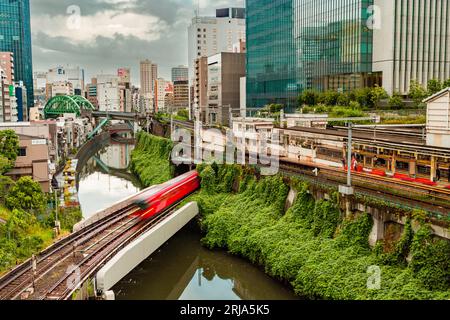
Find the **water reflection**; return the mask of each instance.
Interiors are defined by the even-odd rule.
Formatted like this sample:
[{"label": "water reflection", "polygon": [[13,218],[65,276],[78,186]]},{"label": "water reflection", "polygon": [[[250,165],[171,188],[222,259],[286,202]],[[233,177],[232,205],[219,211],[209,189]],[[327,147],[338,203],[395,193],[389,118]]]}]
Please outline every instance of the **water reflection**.
[{"label": "water reflection", "polygon": [[79,176],[79,186],[78,195],[84,217],[87,218],[100,210],[104,209],[121,200],[137,193],[140,189],[139,183],[135,177],[127,171],[129,164],[131,152],[134,146],[122,144],[124,145],[112,145],[104,148],[90,159],[89,159]]},{"label": "water reflection", "polygon": [[157,252],[140,265],[113,288],[117,299],[128,300],[227,300],[257,300],[298,299],[291,290],[275,280],[269,277],[260,270],[244,260],[227,254],[228,253],[207,250],[200,245],[200,236],[198,230],[191,230],[196,226],[192,224],[181,231]]}]

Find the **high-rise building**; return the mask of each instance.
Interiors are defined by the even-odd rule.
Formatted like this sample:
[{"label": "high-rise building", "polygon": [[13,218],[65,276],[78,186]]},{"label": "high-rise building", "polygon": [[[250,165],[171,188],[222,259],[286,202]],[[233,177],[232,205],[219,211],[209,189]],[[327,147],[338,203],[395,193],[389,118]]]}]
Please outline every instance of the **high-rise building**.
[{"label": "high-rise building", "polygon": [[14,52],[14,65],[15,81],[23,81],[27,90],[27,98],[28,108],[34,105],[32,58],[31,33],[30,20],[30,9],[29,0],[0,0],[0,52]]},{"label": "high-rise building", "polygon": [[119,82],[127,88],[130,89],[131,87],[131,72],[129,68],[119,68],[118,71]]},{"label": "high-rise building", "polygon": [[97,76],[97,93],[98,109],[101,111],[112,111],[116,112],[121,111],[121,99],[119,85],[119,77],[115,75],[107,75],[103,74]]},{"label": "high-rise building", "polygon": [[157,64],[151,63],[153,62],[147,59],[148,60],[141,61],[140,66],[140,71],[141,93],[144,94],[153,94],[154,86],[154,82],[158,77],[158,69]]},{"label": "high-rise building", "polygon": [[140,94],[144,102],[144,107],[147,112],[153,110],[154,88],[155,81],[158,77],[158,66],[150,61],[149,59],[140,62],[140,82],[141,90]]},{"label": "high-rise building", "polygon": [[17,109],[17,117],[19,122],[24,122],[28,121],[28,117],[27,96],[27,90],[22,81],[19,81],[21,82],[15,84],[15,93]]},{"label": "high-rise building", "polygon": [[208,103],[207,95],[208,87],[208,57],[201,57],[195,60],[195,72],[194,89],[193,87],[194,95],[194,103],[196,102],[200,110],[201,114],[205,114]]},{"label": "high-rise building", "polygon": [[[17,122],[18,120],[17,101],[15,95],[15,87],[7,81],[5,76],[0,76],[0,122]],[[0,75],[4,73],[0,67]]]},{"label": "high-rise building", "polygon": [[97,89],[97,78],[92,78],[90,83],[86,85],[86,90],[85,88],[86,94],[86,99],[90,101],[92,105],[96,108],[98,108]]},{"label": "high-rise building", "polygon": [[8,82],[12,84],[15,80],[14,61],[14,54],[11,52],[0,52],[0,68],[2,68],[5,77]]},{"label": "high-rise building", "polygon": [[[78,95],[84,95],[84,89],[85,91],[84,84],[85,80],[84,79],[84,70],[79,67],[63,66],[58,66],[55,68],[53,68],[48,71],[46,77],[47,87],[49,91],[54,84],[69,83],[73,90],[73,94]],[[53,96],[47,97],[49,98],[54,97]]]},{"label": "high-rise building", "polygon": [[189,85],[188,81],[175,81],[174,84],[174,90],[173,105],[174,111],[182,109],[187,109],[189,106]]},{"label": "high-rise building", "polygon": [[408,92],[410,80],[417,80],[423,84],[434,78],[442,80],[450,78],[450,51],[445,49],[449,44],[450,29],[449,16],[450,5],[449,1],[431,0],[392,1],[380,0],[331,1],[327,0],[282,0],[275,2],[268,0],[247,0],[247,107],[259,107],[272,102],[285,104],[292,109],[296,107],[296,98],[301,91],[305,89],[348,91],[362,87],[381,85],[390,93],[397,92],[404,94]]},{"label": "high-rise building", "polygon": [[221,53],[208,58],[208,89],[207,93],[208,104],[206,109],[205,120],[207,124],[215,124],[230,125],[230,113],[234,111],[240,114],[240,78],[245,76],[245,53]]},{"label": "high-rise building", "polygon": [[233,52],[233,45],[241,40],[245,41],[246,37],[245,26],[245,8],[225,8],[223,9],[217,9],[215,17],[203,17],[197,16],[193,18],[191,24],[188,28],[188,47],[189,69],[189,80],[194,83],[195,60],[203,56],[207,57],[222,52]]},{"label": "high-rise building", "polygon": [[180,66],[172,68],[171,72],[172,74],[172,82],[177,81],[184,81],[189,80],[189,70],[187,66]]}]

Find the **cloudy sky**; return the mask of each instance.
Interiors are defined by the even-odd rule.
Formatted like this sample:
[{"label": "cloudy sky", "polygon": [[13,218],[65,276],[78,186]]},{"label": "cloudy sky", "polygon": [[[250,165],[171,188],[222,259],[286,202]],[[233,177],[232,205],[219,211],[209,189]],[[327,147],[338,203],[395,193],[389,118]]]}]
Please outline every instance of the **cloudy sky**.
[{"label": "cloudy sky", "polygon": [[31,13],[34,71],[43,71],[60,64],[78,65],[85,69],[87,79],[99,73],[115,73],[118,67],[131,67],[133,83],[139,84],[139,61],[147,58],[159,64],[159,75],[170,80],[170,67],[188,63],[187,52],[187,28],[199,1],[201,15],[213,15],[215,8],[234,6],[243,6],[245,0],[56,0],[31,0]]}]

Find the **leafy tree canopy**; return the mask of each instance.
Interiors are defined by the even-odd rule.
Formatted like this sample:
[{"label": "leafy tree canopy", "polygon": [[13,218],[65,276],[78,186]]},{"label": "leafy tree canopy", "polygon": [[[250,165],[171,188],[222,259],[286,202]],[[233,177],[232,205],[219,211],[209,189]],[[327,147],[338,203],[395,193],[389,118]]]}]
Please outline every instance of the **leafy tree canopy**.
[{"label": "leafy tree canopy", "polygon": [[1,155],[6,158],[13,162],[16,160],[18,154],[19,144],[19,139],[16,133],[12,130],[1,130],[0,133],[0,155]]},{"label": "leafy tree canopy", "polygon": [[28,212],[32,211],[37,214],[43,211],[45,207],[46,203],[46,199],[44,193],[43,193],[39,183],[34,181],[31,177],[21,177],[10,190],[9,194],[6,197],[6,205],[10,210],[16,209],[20,209]]}]

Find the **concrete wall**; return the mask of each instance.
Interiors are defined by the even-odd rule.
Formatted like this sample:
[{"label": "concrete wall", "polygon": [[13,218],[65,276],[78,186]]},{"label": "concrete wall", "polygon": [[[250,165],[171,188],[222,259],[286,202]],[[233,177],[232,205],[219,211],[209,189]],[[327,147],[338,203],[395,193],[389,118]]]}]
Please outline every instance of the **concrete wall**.
[{"label": "concrete wall", "polygon": [[113,286],[165,243],[199,213],[199,209],[196,202],[191,202],[171,215],[166,219],[148,231],[122,250],[103,267],[97,274],[96,279],[97,291],[102,292],[110,290]]}]

